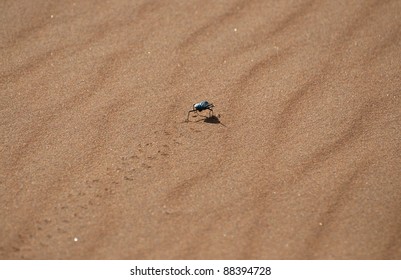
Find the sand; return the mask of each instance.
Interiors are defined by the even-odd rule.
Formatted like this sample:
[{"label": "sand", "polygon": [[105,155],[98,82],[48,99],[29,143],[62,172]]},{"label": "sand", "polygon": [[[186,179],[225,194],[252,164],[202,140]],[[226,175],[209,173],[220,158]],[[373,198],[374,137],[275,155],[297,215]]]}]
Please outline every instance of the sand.
[{"label": "sand", "polygon": [[[0,259],[401,259],[401,1],[263,1],[202,1],[41,1],[18,0],[0,2],[0,146]],[[193,115],[185,122],[188,110],[201,99],[214,103],[214,119]]]}]

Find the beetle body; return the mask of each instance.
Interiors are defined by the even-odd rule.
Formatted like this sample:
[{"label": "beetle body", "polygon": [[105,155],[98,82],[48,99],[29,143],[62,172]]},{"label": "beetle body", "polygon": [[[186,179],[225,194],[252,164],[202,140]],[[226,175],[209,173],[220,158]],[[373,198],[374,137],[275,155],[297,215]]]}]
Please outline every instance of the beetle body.
[{"label": "beetle body", "polygon": [[202,101],[193,105],[194,109],[200,112],[204,110],[208,109],[212,106],[214,105],[212,104],[211,104],[207,101]]}]

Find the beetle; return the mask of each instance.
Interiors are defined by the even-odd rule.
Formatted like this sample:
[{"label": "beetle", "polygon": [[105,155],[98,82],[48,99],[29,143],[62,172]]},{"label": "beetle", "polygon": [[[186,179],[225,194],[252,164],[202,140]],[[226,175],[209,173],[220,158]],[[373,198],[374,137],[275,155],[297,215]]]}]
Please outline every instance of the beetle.
[{"label": "beetle", "polygon": [[205,100],[198,103],[193,104],[193,109],[188,111],[188,113],[186,121],[190,120],[189,119],[189,116],[191,112],[196,112],[198,115],[198,112],[200,112],[204,110],[209,110],[209,118],[211,113],[213,116],[213,109],[211,109],[215,106],[213,104],[208,102],[208,101]]}]

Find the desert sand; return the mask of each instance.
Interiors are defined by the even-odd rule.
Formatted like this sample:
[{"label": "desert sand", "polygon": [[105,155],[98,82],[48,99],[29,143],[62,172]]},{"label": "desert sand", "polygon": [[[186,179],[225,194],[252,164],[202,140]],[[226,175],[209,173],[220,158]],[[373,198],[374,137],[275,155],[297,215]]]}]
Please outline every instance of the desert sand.
[{"label": "desert sand", "polygon": [[[0,153],[0,259],[401,259],[401,1],[299,1],[295,0],[187,1],[51,1],[5,0],[0,2]],[[194,114],[185,122],[188,110],[200,100],[207,100],[215,105],[213,119]]]}]

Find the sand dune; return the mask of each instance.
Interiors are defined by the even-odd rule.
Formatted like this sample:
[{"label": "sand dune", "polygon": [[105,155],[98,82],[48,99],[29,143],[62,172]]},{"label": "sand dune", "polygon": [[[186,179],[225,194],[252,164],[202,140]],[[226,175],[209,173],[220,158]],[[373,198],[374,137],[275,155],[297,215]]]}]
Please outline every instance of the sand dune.
[{"label": "sand dune", "polygon": [[[401,97],[401,1],[247,1],[123,1],[21,1],[0,2],[0,51],[1,61],[0,92],[0,259],[401,259],[401,254]],[[215,120],[196,116],[185,122],[186,115],[194,103],[205,99],[214,103]]]}]

